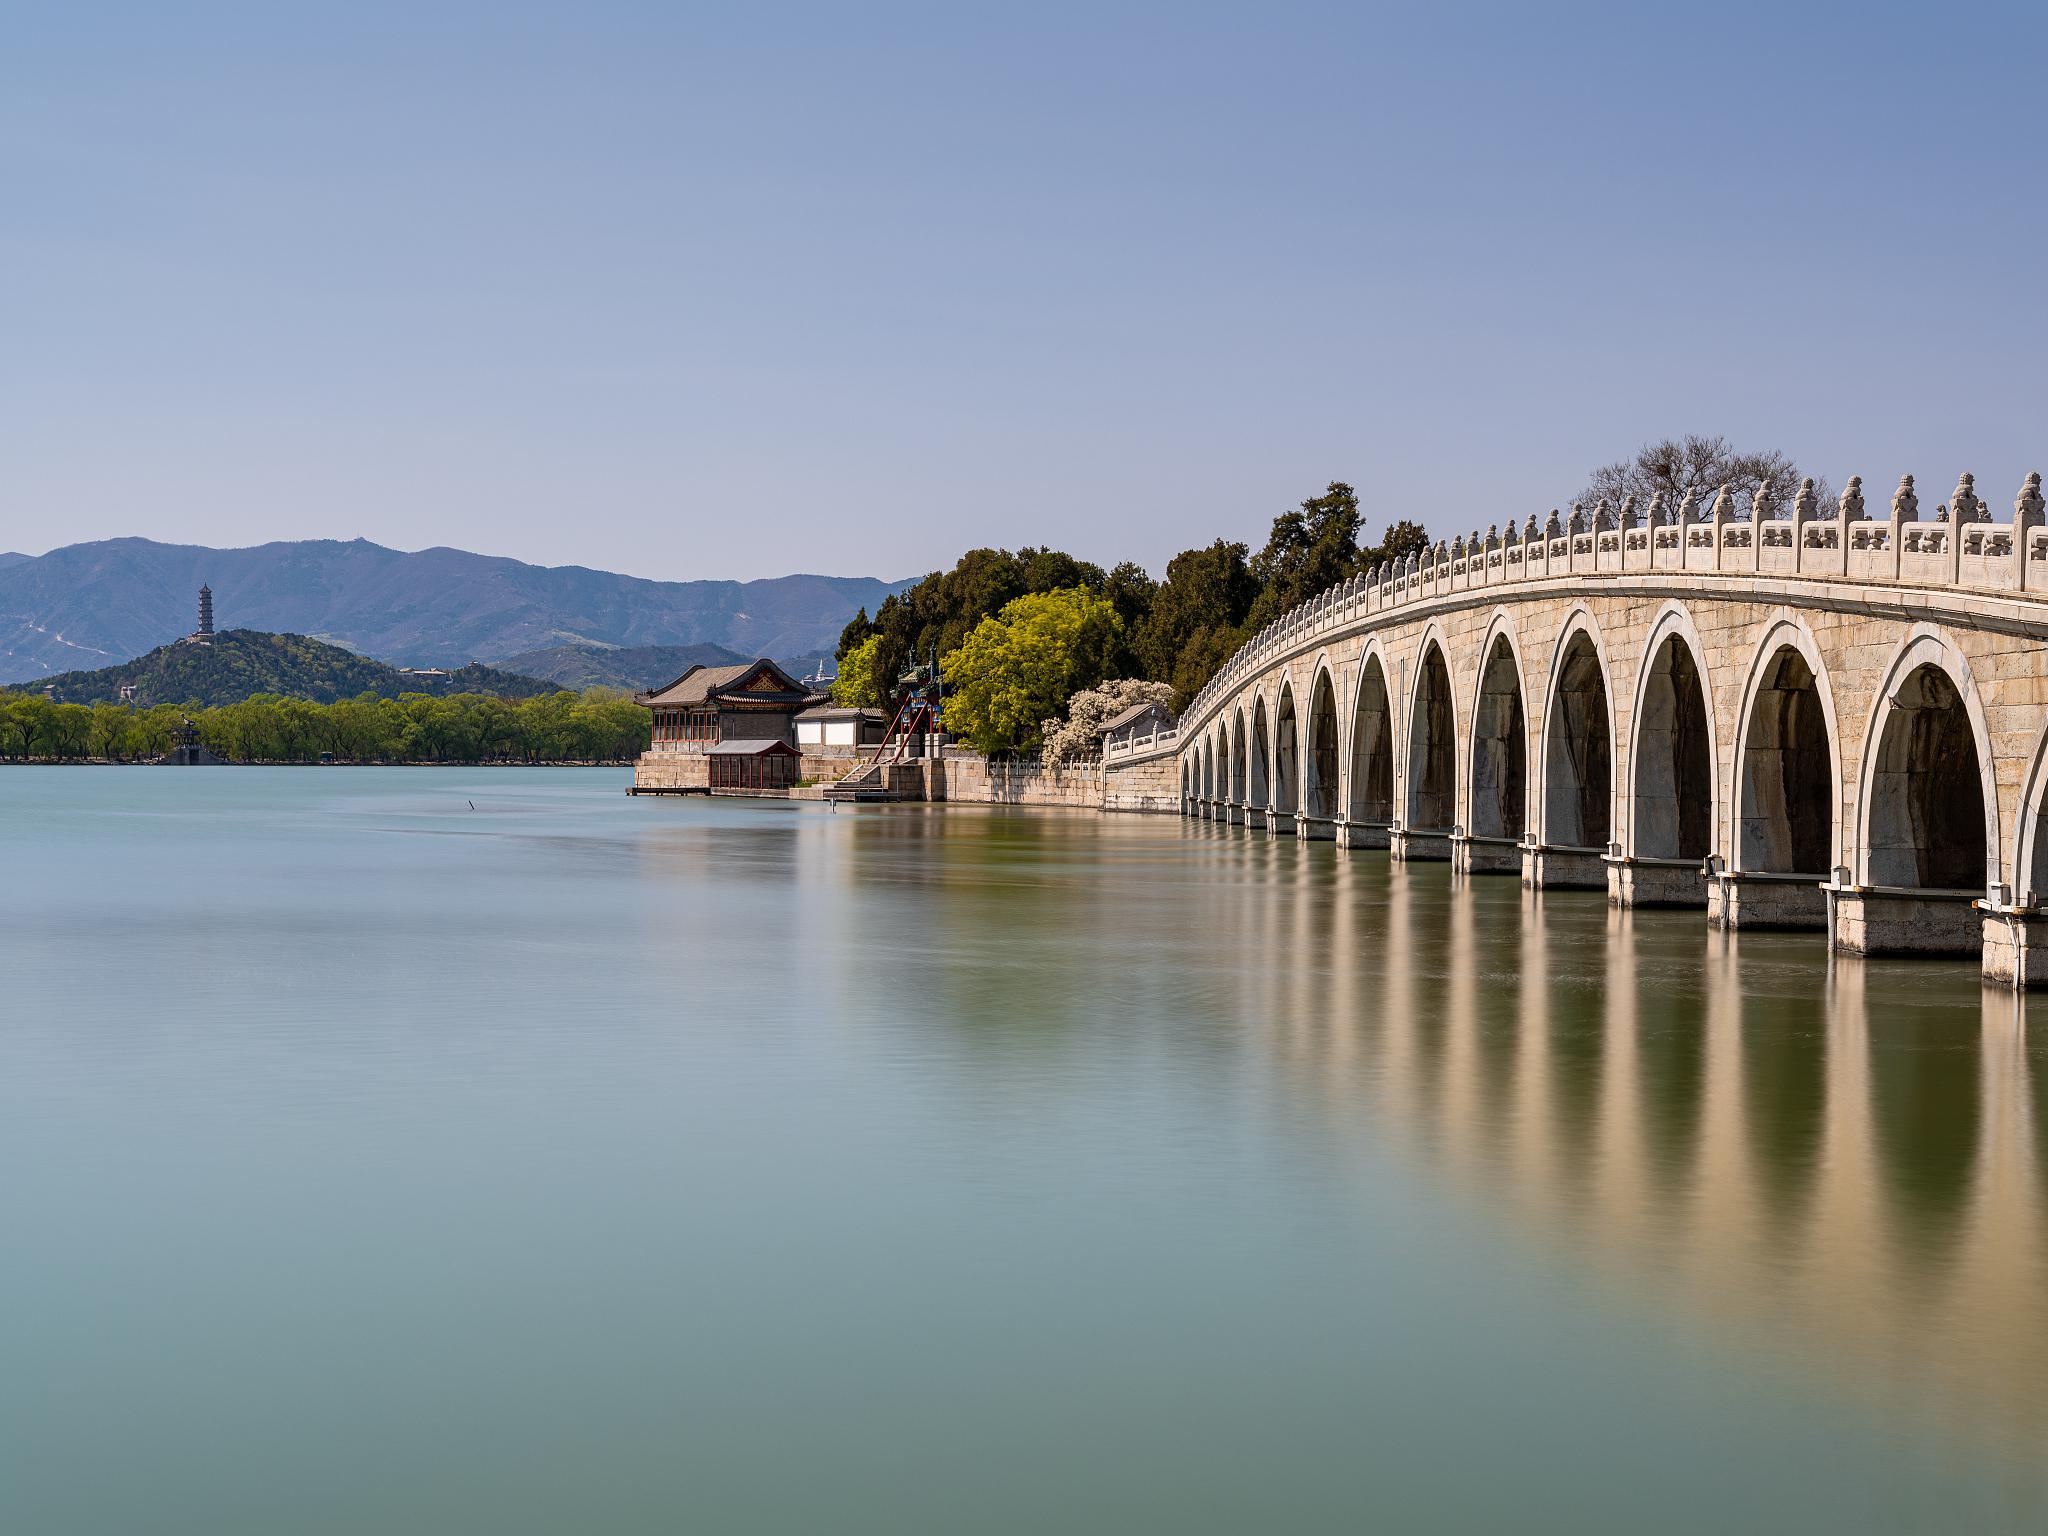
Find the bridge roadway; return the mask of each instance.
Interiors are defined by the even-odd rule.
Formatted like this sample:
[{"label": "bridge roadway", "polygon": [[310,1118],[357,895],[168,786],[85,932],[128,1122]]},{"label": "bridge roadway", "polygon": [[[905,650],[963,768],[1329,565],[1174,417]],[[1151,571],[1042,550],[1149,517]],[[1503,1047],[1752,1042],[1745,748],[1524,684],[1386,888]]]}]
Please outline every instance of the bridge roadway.
[{"label": "bridge roadway", "polygon": [[1977,955],[1988,979],[2048,986],[2048,537],[2038,474],[2017,497],[2011,522],[1993,522],[1966,475],[1951,502],[1923,521],[1909,476],[1886,518],[1865,517],[1859,480],[1823,516],[1807,484],[1785,518],[1743,514],[1725,491],[1708,506],[1605,507],[1461,538],[1349,581],[1288,614],[1250,641],[1195,699],[1181,721],[1177,753],[1182,811],[1413,860],[1447,859],[1468,873],[1515,873],[1529,886],[1604,889],[1617,905],[1701,906],[1716,925],[1823,928],[1844,952]]}]

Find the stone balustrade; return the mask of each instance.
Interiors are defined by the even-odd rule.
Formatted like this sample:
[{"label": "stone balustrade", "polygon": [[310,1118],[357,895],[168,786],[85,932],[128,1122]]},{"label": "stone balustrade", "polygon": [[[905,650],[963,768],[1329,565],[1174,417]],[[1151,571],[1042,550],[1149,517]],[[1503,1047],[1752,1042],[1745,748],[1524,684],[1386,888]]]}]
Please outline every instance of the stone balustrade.
[{"label": "stone balustrade", "polygon": [[1829,518],[1818,517],[1809,479],[1793,501],[1790,517],[1741,516],[1726,486],[1704,510],[1690,496],[1674,508],[1655,498],[1647,508],[1574,507],[1567,518],[1553,510],[1548,520],[1472,532],[1363,574],[1290,611],[1244,645],[1195,698],[1185,716],[1191,721],[1277,650],[1317,631],[1343,627],[1360,618],[1450,593],[1528,580],[1660,572],[1706,575],[1773,576],[1950,587],[1998,594],[2048,590],[2048,536],[2039,474],[2030,476],[2015,502],[2013,521],[1995,524],[1974,492],[1974,476],[1963,474],[1951,505],[1939,507],[1935,521],[1921,522],[1912,475],[1903,476],[1888,519],[1867,518],[1860,476],[1852,477]]},{"label": "stone balustrade", "polygon": [[1174,750],[1179,740],[1178,727],[1154,727],[1150,732],[1120,741],[1105,741],[1102,759],[1107,763],[1130,761]]}]

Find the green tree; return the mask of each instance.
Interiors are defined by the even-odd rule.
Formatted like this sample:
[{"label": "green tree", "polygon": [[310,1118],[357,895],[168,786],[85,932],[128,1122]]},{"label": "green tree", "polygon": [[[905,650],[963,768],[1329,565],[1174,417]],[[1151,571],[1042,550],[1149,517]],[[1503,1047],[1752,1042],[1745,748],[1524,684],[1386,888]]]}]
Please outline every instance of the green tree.
[{"label": "green tree", "polygon": [[119,760],[127,755],[131,733],[132,711],[117,704],[102,703],[92,706],[89,735],[91,756],[107,760]]},{"label": "green tree", "polygon": [[1156,598],[1158,585],[1142,567],[1127,560],[1117,565],[1108,574],[1101,592],[1117,613],[1121,625],[1118,649],[1112,664],[1112,676],[1130,676],[1142,671],[1143,665],[1137,646],[1139,635]]},{"label": "green tree", "polygon": [[1378,565],[1422,552],[1433,542],[1426,530],[1411,520],[1401,519],[1390,525],[1379,545],[1361,548],[1356,565],[1357,572],[1363,573]]},{"label": "green tree", "polygon": [[1260,589],[1247,564],[1247,545],[1218,539],[1208,547],[1184,551],[1169,562],[1165,581],[1158,585],[1134,641],[1139,673],[1173,683],[1177,709],[1185,705],[1243,639],[1243,627]]},{"label": "green tree", "polygon": [[60,702],[54,709],[49,727],[50,755],[63,760],[84,759],[90,752],[92,729],[91,711],[86,705]]},{"label": "green tree", "polygon": [[982,548],[967,551],[950,571],[932,573],[902,592],[885,599],[874,615],[873,628],[882,638],[867,668],[873,692],[884,708],[895,700],[899,678],[913,666],[956,650],[981,620],[998,614],[1008,603],[1021,596],[1077,587],[1100,593],[1110,586],[1110,577],[1101,568],[1058,550],[1029,547],[1016,551]]},{"label": "green tree", "polygon": [[1299,509],[1275,518],[1266,547],[1251,561],[1251,572],[1261,588],[1247,621],[1254,632],[1290,609],[1350,577],[1357,568],[1360,551],[1357,540],[1361,519],[1355,490],[1341,482],[1331,482],[1322,496],[1305,499]]},{"label": "green tree", "polygon": [[161,704],[137,713],[135,720],[135,731],[138,755],[149,758],[158,757],[169,751],[184,720],[184,711],[175,705]]},{"label": "green tree", "polygon": [[835,661],[843,671],[847,656],[875,635],[876,629],[863,605],[842,630],[835,648]]},{"label": "green tree", "polygon": [[0,752],[13,759],[27,759],[35,755],[39,736],[38,708],[48,709],[48,701],[37,696],[15,695],[0,699]]},{"label": "green tree", "polygon": [[840,658],[838,674],[831,687],[834,702],[842,707],[855,708],[882,708],[883,697],[876,685],[876,657],[884,639],[879,633],[871,633]]},{"label": "green tree", "polygon": [[1123,628],[1112,603],[1095,592],[1077,587],[1021,596],[1007,603],[997,616],[984,619],[942,663],[950,687],[944,711],[948,728],[985,753],[1023,749],[1038,744],[1042,723],[1058,715],[1075,692],[1101,681],[1108,674]]}]

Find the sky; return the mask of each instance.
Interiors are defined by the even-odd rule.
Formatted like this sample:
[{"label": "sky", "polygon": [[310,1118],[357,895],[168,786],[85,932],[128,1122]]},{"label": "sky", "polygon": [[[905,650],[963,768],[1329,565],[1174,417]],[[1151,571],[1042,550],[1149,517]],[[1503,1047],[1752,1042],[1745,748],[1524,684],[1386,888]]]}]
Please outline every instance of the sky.
[{"label": "sky", "polygon": [[151,3],[15,0],[0,71],[0,551],[127,535],[218,545],[357,535],[406,550],[439,544],[670,579],[822,572],[897,578],[948,565],[968,546],[1044,544],[1150,568],[1219,536],[1261,544],[1272,516],[1340,479],[1359,488],[1369,530],[1408,516],[1444,536],[1554,507],[1647,439],[1697,430],[1784,452],[1836,485],[1859,472],[1875,506],[1910,469],[1929,513],[1966,468],[2002,516],[2028,470],[2048,467],[2048,7],[1860,4],[1667,6],[871,4]]}]

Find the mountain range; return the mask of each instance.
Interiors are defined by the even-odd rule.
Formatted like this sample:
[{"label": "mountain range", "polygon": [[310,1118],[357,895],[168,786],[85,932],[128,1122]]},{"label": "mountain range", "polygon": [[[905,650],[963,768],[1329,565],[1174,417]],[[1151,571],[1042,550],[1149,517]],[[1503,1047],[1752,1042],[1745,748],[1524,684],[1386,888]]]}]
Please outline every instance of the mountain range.
[{"label": "mountain range", "polygon": [[65,546],[38,557],[0,555],[0,680],[42,681],[52,674],[119,663],[188,633],[195,627],[197,589],[210,584],[219,625],[307,635],[402,666],[449,667],[563,647],[594,649],[715,645],[745,656],[768,655],[785,662],[829,653],[856,608],[873,609],[910,582],[803,574],[753,581],[657,581],[573,566],[545,567],[448,548],[403,553],[364,540],[279,542],[246,548],[221,549],[125,538]]},{"label": "mountain range", "polygon": [[502,659],[500,665],[507,671],[544,680],[559,687],[579,690],[597,685],[642,690],[658,687],[673,681],[694,664],[712,667],[732,665],[752,658],[724,647],[707,642],[682,646],[601,647],[582,645],[561,646],[520,653]]}]

